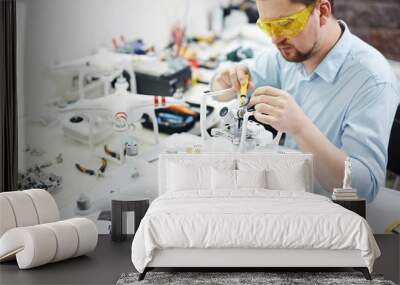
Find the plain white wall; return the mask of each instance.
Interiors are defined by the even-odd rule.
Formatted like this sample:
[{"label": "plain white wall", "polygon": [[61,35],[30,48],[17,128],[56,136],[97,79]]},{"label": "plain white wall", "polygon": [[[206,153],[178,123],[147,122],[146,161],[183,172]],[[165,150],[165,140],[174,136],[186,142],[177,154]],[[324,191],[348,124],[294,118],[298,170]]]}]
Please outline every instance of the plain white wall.
[{"label": "plain white wall", "polygon": [[[46,73],[47,68],[57,61],[67,61],[92,54],[99,47],[112,47],[111,38],[124,35],[126,39],[140,38],[144,39],[146,43],[154,45],[158,49],[163,48],[168,42],[173,24],[178,20],[187,24],[187,34],[200,34],[208,31],[208,12],[218,5],[219,0],[55,0],[17,0],[17,11],[18,43],[20,50],[18,57],[18,71],[19,117],[20,133],[19,139],[20,151],[20,168],[24,168],[24,162],[22,149],[29,140],[25,133],[24,127],[27,118],[43,115],[47,112],[45,103],[57,96],[53,85]],[[187,17],[183,17],[187,9]]]},{"label": "plain white wall", "polygon": [[111,47],[111,41],[112,37],[123,35],[128,39],[141,37],[148,43],[153,44],[158,48],[162,48],[167,44],[173,22],[183,18],[186,5],[189,5],[188,16],[188,33],[201,33],[206,32],[208,27],[207,16],[208,11],[218,2],[214,1],[180,0],[48,0],[19,0],[27,4],[24,71],[25,75],[25,114],[39,111],[44,99],[48,98],[50,90],[45,78],[45,69],[56,61],[69,60],[89,55],[98,47]]}]

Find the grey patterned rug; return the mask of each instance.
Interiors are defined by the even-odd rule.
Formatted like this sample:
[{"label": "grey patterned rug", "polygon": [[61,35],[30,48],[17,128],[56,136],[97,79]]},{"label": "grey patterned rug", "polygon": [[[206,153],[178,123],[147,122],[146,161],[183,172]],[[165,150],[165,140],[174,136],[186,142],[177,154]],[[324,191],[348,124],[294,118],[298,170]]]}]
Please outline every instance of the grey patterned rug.
[{"label": "grey patterned rug", "polygon": [[115,285],[134,285],[138,284],[142,285],[151,284],[163,285],[165,284],[178,285],[195,284],[232,285],[236,284],[244,285],[249,284],[284,285],[312,284],[323,285],[356,285],[360,284],[377,285],[395,285],[395,283],[383,279],[383,277],[378,275],[372,275],[373,281],[366,280],[360,272],[320,272],[316,273],[308,272],[148,272],[144,280],[138,282],[138,273],[132,273],[122,274]]}]

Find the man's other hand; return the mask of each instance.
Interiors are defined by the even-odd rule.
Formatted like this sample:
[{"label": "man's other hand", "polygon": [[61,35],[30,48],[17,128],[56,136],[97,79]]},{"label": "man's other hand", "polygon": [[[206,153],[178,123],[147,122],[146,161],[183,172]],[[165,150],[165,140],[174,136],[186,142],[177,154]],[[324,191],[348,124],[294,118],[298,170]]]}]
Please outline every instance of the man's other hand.
[{"label": "man's other hand", "polygon": [[301,131],[307,123],[308,119],[299,105],[295,101],[286,91],[268,86],[256,88],[253,94],[248,107],[254,106],[255,109],[254,116],[259,122],[270,125],[275,129],[295,136],[299,135]]}]

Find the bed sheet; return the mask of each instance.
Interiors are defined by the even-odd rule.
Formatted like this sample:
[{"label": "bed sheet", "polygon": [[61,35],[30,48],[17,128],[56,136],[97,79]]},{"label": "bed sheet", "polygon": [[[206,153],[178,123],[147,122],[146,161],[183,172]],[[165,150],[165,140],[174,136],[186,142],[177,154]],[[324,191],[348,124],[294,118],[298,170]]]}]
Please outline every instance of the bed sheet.
[{"label": "bed sheet", "polygon": [[195,191],[170,192],[158,197],[151,205],[137,230],[132,245],[132,262],[138,271],[142,272],[148,263],[152,260],[154,249],[177,248],[248,248],[301,249],[359,249],[368,269],[372,272],[374,260],[379,257],[380,252],[367,221],[360,216],[334,203],[329,199],[323,196],[311,193],[290,191],[270,191],[263,189],[249,189],[244,191],[211,193],[204,192],[200,195]]}]

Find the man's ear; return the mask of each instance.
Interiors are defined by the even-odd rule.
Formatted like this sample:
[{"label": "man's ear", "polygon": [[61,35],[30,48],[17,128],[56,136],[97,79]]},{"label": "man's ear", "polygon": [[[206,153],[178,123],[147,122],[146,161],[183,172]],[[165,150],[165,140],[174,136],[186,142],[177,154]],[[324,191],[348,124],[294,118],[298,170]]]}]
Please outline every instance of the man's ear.
[{"label": "man's ear", "polygon": [[320,25],[321,27],[327,24],[328,20],[332,15],[332,8],[331,4],[329,0],[320,0],[319,6],[320,16]]}]

